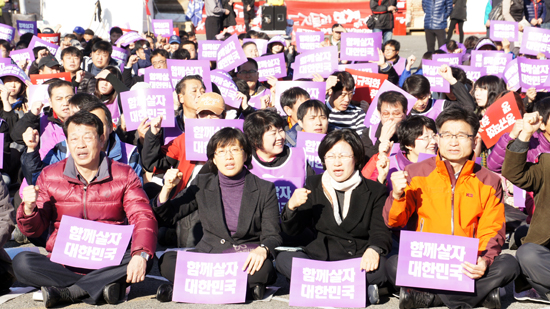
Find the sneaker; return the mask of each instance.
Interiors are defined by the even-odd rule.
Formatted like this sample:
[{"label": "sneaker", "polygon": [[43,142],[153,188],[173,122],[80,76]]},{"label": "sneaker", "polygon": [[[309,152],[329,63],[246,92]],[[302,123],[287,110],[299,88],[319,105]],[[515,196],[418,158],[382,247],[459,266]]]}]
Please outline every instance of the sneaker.
[{"label": "sneaker", "polygon": [[519,293],[514,292],[514,298],[519,301],[531,301],[543,303],[548,304],[550,304],[550,301],[547,300],[542,298],[534,288],[531,288],[531,289],[523,291]]},{"label": "sneaker", "polygon": [[369,285],[367,291],[367,293],[370,304],[378,304],[379,302],[379,291],[377,285]]},{"label": "sneaker", "polygon": [[18,226],[15,226],[15,228],[12,234],[15,241],[20,244],[25,244],[29,243],[29,241],[27,237],[19,230]]}]

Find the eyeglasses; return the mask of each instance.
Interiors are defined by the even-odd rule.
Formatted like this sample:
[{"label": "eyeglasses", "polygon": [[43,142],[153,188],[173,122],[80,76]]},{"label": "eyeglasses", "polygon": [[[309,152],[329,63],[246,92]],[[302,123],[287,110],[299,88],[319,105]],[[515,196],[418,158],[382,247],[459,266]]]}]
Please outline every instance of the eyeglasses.
[{"label": "eyeglasses", "polygon": [[217,150],[215,153],[216,156],[221,157],[225,157],[226,155],[230,153],[233,157],[242,155],[243,148],[232,148],[230,149],[225,149]]},{"label": "eyeglasses", "polygon": [[381,115],[383,118],[387,118],[391,116],[389,115],[393,115],[393,117],[398,118],[402,117],[404,114],[401,112],[395,112],[391,113],[387,112],[382,112]]},{"label": "eyeglasses", "polygon": [[258,72],[257,70],[251,70],[245,71],[247,70],[240,70],[242,71],[238,71],[237,74],[245,75],[248,74],[254,74]]},{"label": "eyeglasses", "polygon": [[355,94],[355,91],[351,92],[344,92],[342,91],[338,98],[345,98],[346,96],[350,98]]},{"label": "eyeglasses", "polygon": [[338,154],[329,154],[325,156],[325,161],[328,162],[330,161],[331,162],[338,158],[340,161],[345,162],[346,162],[352,159],[353,157],[353,155],[351,154],[345,153],[342,153]]},{"label": "eyeglasses", "polygon": [[152,62],[153,67],[154,66],[167,64],[166,63],[166,61],[164,60],[159,60],[161,61]]},{"label": "eyeglasses", "polygon": [[464,141],[473,137],[475,136],[473,135],[466,134],[464,133],[453,134],[446,132],[448,133],[439,133],[440,138],[444,140],[449,140],[454,137],[458,139],[459,140]]},{"label": "eyeglasses", "polygon": [[427,143],[428,143],[432,140],[435,140],[436,136],[436,134],[430,134],[432,135],[422,136],[416,139],[417,140],[422,140]]}]

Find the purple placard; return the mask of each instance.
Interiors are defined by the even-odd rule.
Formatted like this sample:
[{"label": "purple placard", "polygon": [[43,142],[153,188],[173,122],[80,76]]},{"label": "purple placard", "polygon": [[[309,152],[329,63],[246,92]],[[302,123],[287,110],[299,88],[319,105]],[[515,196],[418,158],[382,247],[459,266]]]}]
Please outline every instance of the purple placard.
[{"label": "purple placard", "polygon": [[148,83],[154,89],[168,89],[173,90],[172,85],[170,77],[170,71],[167,69],[154,69],[153,67],[145,68],[144,77],[144,82]]},{"label": "purple placard", "polygon": [[26,60],[28,60],[28,64],[30,65],[35,59],[32,49],[28,48],[25,49],[15,50],[14,50],[9,53],[10,57],[14,62],[18,64]]},{"label": "purple placard", "polygon": [[466,74],[468,79],[472,81],[473,82],[477,81],[480,77],[485,76],[487,71],[485,67],[477,67],[469,66],[457,65],[453,67],[456,67],[462,69]]},{"label": "purple placard", "polygon": [[423,74],[430,82],[430,90],[433,92],[437,92],[450,93],[450,85],[448,81],[444,79],[440,74],[439,76],[438,69],[443,65],[439,62],[432,60],[428,60],[422,59],[422,66]]},{"label": "purple placard", "polygon": [[348,32],[342,33],[341,37],[340,60],[357,61],[371,61],[369,60],[377,61],[379,57],[377,49],[381,49],[382,36],[382,32],[366,33],[356,33]]},{"label": "purple placard", "polygon": [[212,92],[212,88],[210,74],[210,62],[206,60],[181,60],[167,59],[167,67],[170,71],[170,76],[172,83],[172,87],[175,89],[178,82],[184,77],[188,75],[198,75],[202,77],[206,92]]},{"label": "purple placard", "polygon": [[517,22],[501,21],[492,20],[490,24],[490,39],[494,41],[502,41],[503,39],[507,39],[511,42],[514,42],[518,41],[518,36],[519,31]]},{"label": "purple placard", "polygon": [[283,92],[288,89],[295,87],[299,87],[305,90],[309,93],[311,99],[315,99],[324,102],[325,100],[326,86],[325,82],[296,81],[295,81],[278,81],[276,85],[276,90],[274,102],[274,105],[279,113],[282,115],[286,115],[280,104],[280,98]]},{"label": "purple placard", "polygon": [[226,105],[230,106],[237,109],[241,106],[242,100],[236,98],[239,91],[238,88],[235,84],[230,75],[223,71],[213,70],[210,77],[213,83],[217,85],[220,91]]},{"label": "purple placard", "polygon": [[283,52],[278,54],[272,55],[259,57],[255,59],[258,63],[259,79],[260,82],[267,81],[267,77],[273,76],[277,78],[281,78],[287,76],[286,64]]},{"label": "purple placard", "polygon": [[296,149],[303,149],[305,156],[309,166],[313,168],[316,174],[322,174],[324,171],[321,161],[318,155],[318,151],[319,145],[325,136],[325,134],[315,133],[310,133],[299,131],[297,134],[297,140]]},{"label": "purple placard", "polygon": [[423,115],[434,120],[435,121],[443,109],[445,100],[441,99],[437,100],[436,99],[434,103],[433,101],[433,105],[428,112],[427,112]]},{"label": "purple placard", "polygon": [[327,78],[338,69],[338,48],[334,45],[329,47],[319,48],[312,51],[308,51],[297,56],[293,66],[294,70],[293,81],[302,78],[312,78],[314,73],[320,74],[323,78]]},{"label": "purple placard", "polygon": [[[465,46],[461,43],[457,42],[457,44],[461,51],[462,52],[458,53],[462,58],[462,62],[463,62],[470,58],[469,57],[470,55],[466,53],[467,50]],[[446,53],[450,53],[449,52],[445,43],[440,48],[440,50],[442,50],[446,52]]]},{"label": "purple placard", "polygon": [[256,95],[250,97],[249,102],[248,100],[248,105],[253,107],[256,109],[260,109],[261,107],[261,98],[267,95],[271,96],[271,92],[269,88],[268,90],[267,88],[265,89]]},{"label": "purple placard", "polygon": [[140,89],[136,90],[123,92],[120,94],[126,123],[127,131],[132,131],[137,129],[141,121],[147,117],[150,119],[162,116],[163,118],[161,126],[170,128],[175,126],[174,115],[174,109],[172,89]]},{"label": "purple placard", "polygon": [[366,276],[364,272],[360,270],[361,258],[357,258],[331,262],[297,258],[293,258],[290,287],[289,306],[316,307],[347,307],[352,308],[359,307],[364,308],[366,305]]},{"label": "purple placard", "polygon": [[514,203],[514,207],[522,209],[525,208],[526,195],[526,191],[514,185],[513,186],[513,193]]},{"label": "purple placard", "polygon": [[245,38],[244,40],[243,38],[243,44],[247,42],[254,42],[256,45],[259,55],[261,56],[267,53],[267,46],[269,41],[264,39],[249,39]]},{"label": "purple placard", "polygon": [[49,85],[30,85],[28,88],[28,101],[31,105],[35,102],[39,101],[43,103],[45,106],[49,106],[49,98],[48,89]]},{"label": "purple placard", "polygon": [[432,157],[434,157],[437,155],[433,154],[423,153],[419,153],[418,156],[417,163],[420,162],[421,162]]},{"label": "purple placard", "polygon": [[314,50],[320,47],[320,43],[324,40],[324,33],[320,31],[316,32],[296,32],[295,36],[296,38],[296,47],[298,52],[300,53],[311,50]]},{"label": "purple placard", "polygon": [[[0,145],[4,145],[4,133],[0,133]],[[3,155],[0,155],[0,169],[4,168],[3,167]]]},{"label": "purple placard", "polygon": [[528,59],[524,57],[518,57],[517,60],[519,72],[519,84],[524,92],[533,87],[538,90],[542,89],[546,89],[545,83],[546,83],[548,76],[550,72],[550,60]]},{"label": "purple placard", "polygon": [[168,37],[172,36],[173,28],[173,21],[168,19],[152,19],[152,24],[153,32],[156,36],[160,35],[164,37]]},{"label": "purple placard", "polygon": [[35,21],[27,21],[17,20],[16,23],[17,28],[20,36],[21,36],[26,33],[32,33],[33,35],[37,35],[37,22]]},{"label": "purple placard", "polygon": [[462,263],[466,261],[476,265],[478,253],[479,239],[475,238],[432,233],[407,231],[402,230],[400,238],[396,285],[404,287],[411,287],[453,291],[462,292],[475,292],[475,280],[468,277],[462,273]]},{"label": "purple placard", "polygon": [[115,45],[121,44],[121,46],[127,46],[131,43],[133,43],[140,40],[144,40],[144,39],[139,33],[132,31],[121,36],[115,43]]},{"label": "purple placard", "polygon": [[247,59],[241,46],[238,38],[236,34],[234,34],[223,42],[220,46],[218,50],[217,57],[217,69],[222,70],[228,72],[236,68],[247,61]]},{"label": "purple placard", "polygon": [[214,304],[237,303],[244,303],[246,295],[248,274],[241,270],[249,254],[248,252],[216,254],[200,253],[182,251],[178,251],[176,263],[174,285],[174,290],[172,301],[177,302]]},{"label": "purple placard", "polygon": [[539,53],[544,53],[547,58],[550,57],[550,30],[534,27],[525,27],[523,33],[522,42],[520,50],[520,54],[534,55],[535,57]]},{"label": "purple placard", "polygon": [[378,99],[381,94],[390,91],[396,91],[404,95],[407,99],[408,103],[408,107],[407,114],[411,111],[413,107],[417,100],[414,96],[406,92],[389,81],[387,79],[382,85],[379,90],[377,94],[373,99],[366,114],[364,123],[367,128],[380,123],[380,116],[377,110]]},{"label": "purple placard", "polygon": [[503,79],[506,83],[509,90],[516,91],[520,88],[519,71],[518,63],[516,58],[511,61],[507,64],[503,73]]},{"label": "purple placard", "polygon": [[0,77],[8,76],[12,76],[20,79],[21,81],[26,82],[30,82],[30,79],[24,71],[16,65],[11,64],[9,65],[5,65],[4,68],[0,69]]},{"label": "purple placard", "polygon": [[117,225],[104,223],[63,215],[62,217],[52,253],[50,258],[52,262],[75,267],[87,269],[98,269],[106,267],[119,265],[127,249],[135,225]]},{"label": "purple placard", "polygon": [[356,64],[350,64],[338,65],[338,71],[343,71],[347,68],[364,72],[371,73],[379,73],[379,68],[377,64],[375,63],[360,63]]},{"label": "purple placard", "polygon": [[32,51],[35,47],[43,46],[47,47],[50,52],[52,55],[56,55],[57,52],[59,48],[59,46],[51,43],[47,41],[41,39],[36,36],[33,36],[33,37],[29,44],[28,49]]},{"label": "purple placard", "polygon": [[2,70],[5,66],[10,65],[11,65],[12,61],[12,59],[8,58],[0,58],[0,70]]},{"label": "purple placard", "polygon": [[406,63],[407,63],[407,59],[403,57],[400,57],[397,63],[393,65],[396,72],[400,77],[405,69]]},{"label": "purple placard", "polygon": [[0,39],[2,39],[6,40],[10,42],[14,40],[13,39],[15,35],[15,28],[12,27],[4,24],[0,24]]},{"label": "purple placard", "polygon": [[123,70],[128,58],[129,54],[129,53],[126,49],[117,47],[118,46],[114,46],[112,47],[112,51],[111,58],[112,58],[119,61],[121,63],[120,67],[122,71]]},{"label": "purple placard", "polygon": [[477,51],[475,50],[471,52],[471,66],[478,67],[486,67],[486,75],[494,75],[502,78],[503,72],[506,66],[506,64],[512,60],[513,56],[511,53],[506,53],[498,51]]},{"label": "purple placard", "polygon": [[244,120],[238,119],[234,120],[222,119],[185,119],[185,128],[186,136],[185,140],[186,156],[186,160],[191,161],[207,161],[206,148],[209,141],[212,136],[221,129],[227,127],[231,127],[243,130],[243,126]]},{"label": "purple placard", "polygon": [[198,41],[198,59],[201,60],[216,61],[217,59],[217,53],[219,48],[222,43],[221,41],[211,40],[205,40],[203,41]]},{"label": "purple placard", "polygon": [[432,56],[432,60],[448,64],[450,66],[454,66],[461,65],[462,63],[462,58],[460,54],[435,54]]}]

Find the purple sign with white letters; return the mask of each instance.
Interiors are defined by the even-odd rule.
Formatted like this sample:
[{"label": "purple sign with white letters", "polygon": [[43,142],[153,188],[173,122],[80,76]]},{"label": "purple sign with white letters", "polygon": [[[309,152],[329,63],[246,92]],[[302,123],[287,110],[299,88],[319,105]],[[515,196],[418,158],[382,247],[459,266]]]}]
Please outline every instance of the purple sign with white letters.
[{"label": "purple sign with white letters", "polygon": [[432,60],[428,60],[422,59],[422,68],[423,74],[430,82],[430,91],[434,92],[438,92],[449,93],[450,91],[450,85],[448,81],[444,79],[440,74],[439,76],[438,69],[443,65],[439,62]]},{"label": "purple sign with white letters", "polygon": [[490,23],[490,39],[494,41],[501,41],[504,39],[508,39],[508,41],[513,42],[518,41],[518,36],[519,31],[517,22],[502,21],[492,20]]},{"label": "purple sign with white letters", "polygon": [[289,304],[291,306],[316,307],[348,307],[352,308],[357,307],[364,308],[366,305],[366,276],[364,272],[360,270],[361,258],[357,258],[331,262],[297,258],[293,258],[292,263]]},{"label": "purple sign with white letters", "polygon": [[326,86],[325,82],[296,81],[295,81],[278,81],[276,85],[276,89],[275,96],[274,105],[281,116],[282,115],[286,115],[280,103],[280,98],[283,92],[291,88],[295,87],[299,87],[305,90],[309,93],[311,99],[315,99],[324,102],[325,100]]},{"label": "purple sign with white letters", "polygon": [[513,187],[514,207],[522,209],[525,208],[526,192],[526,191],[514,185]]},{"label": "purple sign with white letters", "polygon": [[121,44],[121,46],[127,46],[131,43],[133,43],[140,40],[144,40],[144,39],[139,33],[132,31],[121,36],[115,43],[115,45]]},{"label": "purple sign with white letters", "polygon": [[122,72],[124,69],[124,67],[128,58],[128,56],[129,52],[125,49],[117,47],[118,46],[113,46],[112,49],[111,58],[112,58],[119,61],[121,64],[120,66]]},{"label": "purple sign with white letters", "polygon": [[198,60],[202,60],[215,61],[217,60],[217,53],[219,48],[222,43],[221,41],[211,40],[207,40],[201,41],[203,40],[199,41],[198,42]]},{"label": "purple sign with white letters", "polygon": [[506,83],[509,90],[516,91],[520,88],[520,86],[519,67],[518,66],[517,58],[511,61],[507,64],[503,73],[503,79]]},{"label": "purple sign with white letters", "polygon": [[172,36],[173,28],[173,21],[170,19],[152,19],[152,24],[153,32],[156,36],[160,35],[164,37],[168,37]]},{"label": "purple sign with white letters", "polygon": [[435,100],[435,102],[433,102],[433,105],[428,112],[424,113],[423,115],[434,120],[435,121],[436,119],[442,111],[443,109],[445,100],[439,99],[441,100]]},{"label": "purple sign with white letters", "polygon": [[462,58],[460,54],[435,54],[432,56],[432,60],[448,64],[450,66],[454,66],[461,65],[462,63]]},{"label": "purple sign with white letters", "polygon": [[13,41],[15,34],[15,28],[12,27],[4,24],[0,24],[0,39],[2,39],[6,40],[10,42]]},{"label": "purple sign with white letters", "polygon": [[550,30],[534,27],[525,27],[523,33],[522,42],[520,50],[520,54],[534,55],[535,57],[539,53],[544,53],[546,57],[550,57]]},{"label": "purple sign with white letters", "polygon": [[26,81],[30,82],[30,79],[24,71],[16,65],[11,64],[9,65],[5,65],[4,68],[0,69],[0,77],[8,76],[12,76],[18,78],[22,81],[26,82]]},{"label": "purple sign with white letters", "polygon": [[49,98],[48,89],[49,85],[45,85],[43,84],[41,85],[30,85],[28,88],[28,102],[31,104],[38,101],[43,103],[45,106],[49,106]]},{"label": "purple sign with white letters", "polygon": [[297,134],[297,138],[296,149],[302,148],[307,161],[309,166],[313,168],[316,174],[322,174],[324,171],[321,161],[318,155],[318,151],[319,145],[325,136],[325,134],[317,133],[310,133],[299,131]]},{"label": "purple sign with white letters", "polygon": [[379,90],[377,94],[373,99],[366,114],[364,123],[366,127],[371,127],[372,125],[376,125],[380,123],[380,115],[377,109],[378,99],[381,94],[390,91],[395,91],[400,93],[404,95],[407,99],[408,103],[408,107],[407,114],[411,111],[413,107],[417,100],[414,96],[406,92],[389,81],[387,79],[382,85]]},{"label": "purple sign with white letters", "polygon": [[243,44],[247,42],[254,42],[257,48],[259,56],[263,55],[267,53],[267,48],[269,41],[264,39],[249,39],[245,38],[244,40],[243,38]]},{"label": "purple sign with white letters", "polygon": [[314,50],[320,47],[321,42],[323,42],[324,38],[324,33],[320,31],[316,32],[296,32],[295,36],[296,38],[296,47],[298,52],[300,53],[311,50]]},{"label": "purple sign with white letters", "polygon": [[197,75],[201,76],[207,92],[212,92],[212,88],[210,74],[210,62],[206,60],[181,60],[167,59],[167,68],[169,69],[172,86],[175,90],[177,84],[184,77],[188,75]]},{"label": "purple sign with white letters", "polygon": [[462,292],[475,292],[475,280],[468,277],[461,272],[463,268],[461,264],[466,261],[475,265],[477,262],[479,239],[475,238],[432,233],[407,231],[403,230],[400,237],[396,285],[404,287],[411,287],[444,290]]},{"label": "purple sign with white letters", "polygon": [[10,65],[11,65],[12,61],[10,58],[0,58],[0,70],[4,68],[5,66]]},{"label": "purple sign with white letters", "polygon": [[520,77],[519,82],[520,87],[522,87],[522,91],[527,91],[528,89],[533,87],[538,90],[547,88],[545,85],[547,79],[550,72],[550,60],[528,59],[524,57],[518,57],[517,60],[519,72]]},{"label": "purple sign with white letters", "polygon": [[148,118],[150,119],[162,116],[163,118],[161,126],[170,128],[175,126],[174,113],[174,109],[172,89],[140,89],[138,90],[128,91],[120,93],[126,123],[127,131],[131,131],[136,130],[143,119]]},{"label": "purple sign with white letters", "polygon": [[238,87],[235,84],[230,75],[225,72],[217,70],[211,71],[211,77],[212,83],[216,84],[216,85],[220,91],[226,105],[230,106],[237,109],[241,106],[242,100],[237,98],[237,94],[239,93]]},{"label": "purple sign with white letters", "polygon": [[[0,133],[0,145],[4,145],[4,133]],[[0,156],[0,169],[4,168],[3,167],[3,156],[4,155]],[[1,125],[1,121],[0,123]]]},{"label": "purple sign with white letters", "polygon": [[35,21],[27,21],[17,20],[16,23],[17,28],[20,36],[26,33],[32,33],[33,35],[37,35],[37,22]]},{"label": "purple sign with white letters", "polygon": [[375,63],[359,63],[355,64],[344,64],[338,65],[338,71],[343,71],[347,68],[364,72],[371,73],[379,73],[379,68],[377,64]]},{"label": "purple sign with white letters", "polygon": [[320,74],[323,78],[327,78],[338,69],[338,48],[334,45],[329,47],[319,48],[315,50],[305,52],[297,56],[293,66],[294,70],[293,80],[304,78],[313,78],[313,74],[316,73]]},{"label": "purple sign with white letters", "polygon": [[236,68],[247,61],[247,57],[246,57],[236,34],[234,34],[223,42],[220,46],[218,50],[217,57],[217,69],[222,70],[228,72]]},{"label": "purple sign with white letters", "polygon": [[261,82],[266,81],[268,77],[272,76],[278,78],[287,77],[287,72],[286,67],[285,58],[283,53],[259,57],[255,59],[258,65],[259,81]]},{"label": "purple sign with white letters", "polygon": [[344,32],[341,36],[340,60],[359,61],[367,61],[372,60],[377,61],[379,57],[377,49],[381,49],[382,36],[382,32],[364,33],[360,33]]},{"label": "purple sign with white letters", "polygon": [[9,53],[10,57],[14,62],[18,64],[22,63],[26,60],[28,60],[28,64],[30,65],[35,59],[32,49],[28,48],[24,49],[16,50],[14,50]]},{"label": "purple sign with white letters", "polygon": [[220,130],[226,127],[236,128],[242,131],[243,129],[244,120],[238,119],[234,120],[222,119],[185,119],[185,128],[186,136],[185,140],[186,156],[186,160],[191,161],[207,161],[207,157],[206,150],[208,142],[213,135]]},{"label": "purple sign with white letters", "polygon": [[494,75],[502,78],[502,75],[507,63],[511,61],[513,57],[513,54],[496,51],[477,51],[475,50],[471,52],[471,66],[480,67],[486,67],[486,75]]},{"label": "purple sign with white letters", "polygon": [[405,68],[407,61],[407,59],[403,57],[400,57],[397,63],[393,65],[396,72],[399,76],[401,76]]},{"label": "purple sign with white letters", "polygon": [[177,302],[194,303],[215,304],[238,303],[244,303],[246,295],[248,274],[242,268],[249,254],[248,252],[215,254],[178,251],[175,270],[174,291],[172,301]]},{"label": "purple sign with white letters", "polygon": [[52,55],[56,55],[57,52],[60,47],[57,45],[41,39],[34,35],[28,47],[31,51],[36,47],[43,46],[47,47],[50,52]]},{"label": "purple sign with white letters", "polygon": [[170,71],[167,69],[154,69],[153,66],[145,69],[144,76],[144,82],[148,83],[154,89],[168,89],[172,90],[172,84],[170,78]]},{"label": "purple sign with white letters", "polygon": [[119,265],[126,251],[132,235],[134,227],[133,225],[117,225],[104,223],[63,215],[60,224],[54,247],[51,256],[51,261],[57,263],[70,266],[87,269],[98,269],[106,267]]},{"label": "purple sign with white letters", "polygon": [[477,67],[469,66],[457,65],[453,67],[456,67],[462,69],[466,74],[468,79],[472,81],[473,82],[477,81],[479,78],[486,75],[486,68],[484,67]]}]

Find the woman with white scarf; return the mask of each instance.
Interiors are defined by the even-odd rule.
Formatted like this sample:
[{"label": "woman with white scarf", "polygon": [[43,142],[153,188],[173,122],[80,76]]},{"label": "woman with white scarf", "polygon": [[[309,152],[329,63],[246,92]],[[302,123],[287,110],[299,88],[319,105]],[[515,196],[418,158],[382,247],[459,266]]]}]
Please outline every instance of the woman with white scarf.
[{"label": "woman with white scarf", "polygon": [[332,131],[320,143],[318,152],[325,169],[324,174],[307,177],[305,188],[297,189],[284,208],[281,215],[282,230],[289,235],[296,235],[306,226],[312,222],[317,232],[317,237],[300,251],[279,253],[276,260],[277,270],[291,280],[292,258],[297,258],[332,261],[356,258],[361,258],[361,262],[357,266],[357,270],[365,271],[368,284],[367,294],[371,305],[379,302],[378,288],[386,283],[385,267],[386,255],[391,249],[391,238],[390,233],[383,220],[382,211],[388,193],[385,186],[362,177],[360,173],[365,161],[363,146],[360,137],[350,129]]}]

